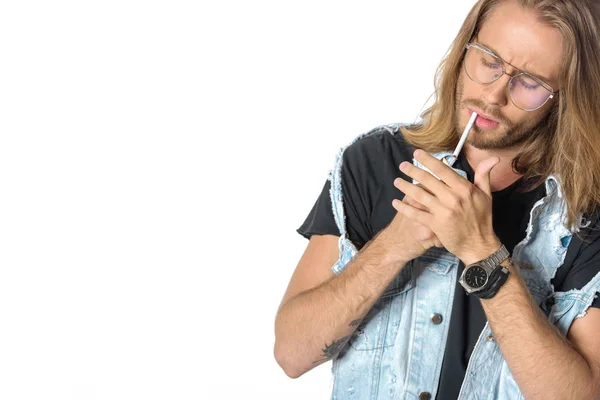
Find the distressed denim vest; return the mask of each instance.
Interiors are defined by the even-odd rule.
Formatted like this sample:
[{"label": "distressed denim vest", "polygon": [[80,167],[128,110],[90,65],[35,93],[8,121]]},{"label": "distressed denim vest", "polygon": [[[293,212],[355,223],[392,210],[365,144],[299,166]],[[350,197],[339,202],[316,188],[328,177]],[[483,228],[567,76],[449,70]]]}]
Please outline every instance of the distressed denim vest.
[{"label": "distressed denim vest", "polygon": [[[406,264],[369,311],[343,351],[333,359],[332,367],[333,383],[331,399],[434,399],[437,393],[453,304],[459,259],[444,249],[433,247],[421,256]],[[534,269],[520,269],[521,273],[533,297],[552,323],[565,335],[575,318],[584,316],[600,287],[600,273],[581,289],[555,293],[551,280],[563,262],[573,233],[587,223],[582,219],[578,227],[568,230],[562,222],[567,208],[557,177],[551,176],[545,180],[546,196],[533,205],[525,238],[515,246],[512,256],[515,265],[527,265]],[[487,322],[477,341],[469,361],[459,396],[460,400],[524,399],[492,334],[490,326]],[[340,257],[331,268],[336,275],[340,274],[358,251],[347,236],[341,186],[341,172],[344,148],[339,151],[329,177],[331,184],[331,198],[335,221],[340,231],[339,245]],[[386,131],[392,134],[397,133],[401,124],[393,124],[378,127],[355,138],[350,144],[369,134]],[[450,151],[432,154],[439,159],[450,156]],[[414,165],[427,169],[414,159]],[[455,170],[465,178],[465,171]]]}]

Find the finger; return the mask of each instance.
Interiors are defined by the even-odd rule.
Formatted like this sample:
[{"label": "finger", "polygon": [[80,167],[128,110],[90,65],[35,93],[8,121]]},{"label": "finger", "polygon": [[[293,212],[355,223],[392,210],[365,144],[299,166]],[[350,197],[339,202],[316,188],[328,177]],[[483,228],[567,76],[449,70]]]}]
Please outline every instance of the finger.
[{"label": "finger", "polygon": [[441,161],[431,155],[431,154],[419,149],[414,152],[414,158],[430,170],[434,174],[440,178],[440,180],[451,188],[457,188],[463,185],[471,183]]},{"label": "finger", "polygon": [[409,162],[402,162],[399,167],[402,172],[408,176],[419,182],[419,185],[423,186],[427,191],[433,194],[438,198],[442,198],[448,194],[449,187],[443,182],[438,179],[429,172],[425,170],[415,166]]},{"label": "finger", "polygon": [[409,196],[405,195],[402,201],[414,207],[424,211],[427,212],[431,211],[426,207],[417,201],[413,199]]},{"label": "finger", "polygon": [[497,157],[491,157],[480,162],[476,169],[474,179],[474,185],[487,194],[491,199],[490,176],[491,171],[501,160]]},{"label": "finger", "polygon": [[420,210],[396,199],[392,200],[392,206],[400,213],[411,220],[419,223],[428,227],[430,226],[432,221],[433,215]]},{"label": "finger", "polygon": [[410,196],[414,200],[431,210],[439,204],[438,199],[433,195],[423,188],[417,185],[415,185],[401,178],[396,178],[394,181],[394,186],[395,186],[406,195]]},{"label": "finger", "polygon": [[428,188],[424,186],[420,183],[414,183],[413,181],[413,185],[414,185],[421,188],[429,193],[433,195],[433,193],[427,189]]}]

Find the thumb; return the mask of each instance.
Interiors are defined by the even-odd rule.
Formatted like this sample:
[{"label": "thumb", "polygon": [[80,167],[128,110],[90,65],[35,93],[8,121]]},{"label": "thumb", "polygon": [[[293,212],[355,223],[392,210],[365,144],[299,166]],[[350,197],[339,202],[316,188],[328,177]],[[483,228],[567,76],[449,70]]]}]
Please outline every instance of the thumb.
[{"label": "thumb", "polygon": [[490,177],[490,173],[493,167],[497,165],[500,161],[499,157],[491,157],[480,162],[476,169],[474,179],[474,185],[486,193],[491,198]]}]

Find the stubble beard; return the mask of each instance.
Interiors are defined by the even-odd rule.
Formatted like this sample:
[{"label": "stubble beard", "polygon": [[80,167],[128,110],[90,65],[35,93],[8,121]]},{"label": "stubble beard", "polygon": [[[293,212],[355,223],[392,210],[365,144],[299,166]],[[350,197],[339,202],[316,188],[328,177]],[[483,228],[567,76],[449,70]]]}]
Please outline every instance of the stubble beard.
[{"label": "stubble beard", "polygon": [[[525,142],[538,122],[531,119],[526,119],[516,124],[513,123],[507,118],[498,112],[494,112],[491,116],[497,120],[503,125],[498,127],[503,129],[504,133],[492,132],[488,132],[474,125],[467,139],[466,143],[478,149],[487,150],[515,148]],[[477,99],[463,99],[464,76],[461,74],[457,83],[455,109],[455,122],[457,137],[461,135],[466,125],[461,125],[460,116],[461,110],[469,106],[478,108],[484,110],[488,108],[485,103]]]}]

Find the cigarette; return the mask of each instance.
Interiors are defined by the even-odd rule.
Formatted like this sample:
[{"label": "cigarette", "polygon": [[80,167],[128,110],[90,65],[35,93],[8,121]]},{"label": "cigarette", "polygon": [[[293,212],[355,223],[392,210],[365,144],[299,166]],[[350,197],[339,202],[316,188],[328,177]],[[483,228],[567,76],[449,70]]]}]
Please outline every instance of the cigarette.
[{"label": "cigarette", "polygon": [[453,153],[450,161],[446,161],[444,158],[444,162],[451,167],[457,159],[459,154],[462,149],[470,131],[471,130],[476,119],[478,115],[477,113],[473,112],[468,123],[467,124],[462,134],[458,144]]},{"label": "cigarette", "polygon": [[457,158],[459,154],[462,149],[470,131],[478,115],[477,113],[473,112],[469,121],[464,131],[456,148],[453,153],[453,157]]}]

